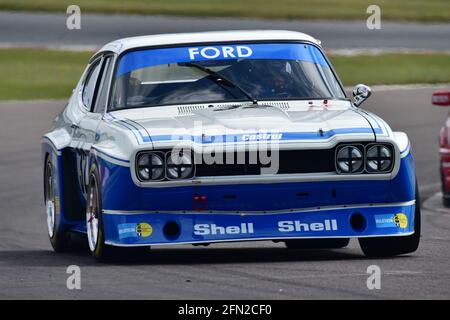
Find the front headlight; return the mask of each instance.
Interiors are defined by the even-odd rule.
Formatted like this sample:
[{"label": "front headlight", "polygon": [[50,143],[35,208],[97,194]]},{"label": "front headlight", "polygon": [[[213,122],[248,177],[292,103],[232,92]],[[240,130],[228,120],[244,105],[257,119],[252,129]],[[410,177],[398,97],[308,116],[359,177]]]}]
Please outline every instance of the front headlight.
[{"label": "front headlight", "polygon": [[390,171],[392,167],[393,163],[393,155],[391,150],[387,146],[381,145],[374,145],[369,147],[366,154],[366,159],[367,163],[366,167],[367,171],[371,173],[386,172]]},{"label": "front headlight", "polygon": [[137,174],[140,180],[144,181],[155,180],[160,180],[164,178],[164,156],[162,153],[152,152],[147,153],[143,153],[138,155],[137,166]]},{"label": "front headlight", "polygon": [[338,173],[348,174],[361,172],[364,167],[364,158],[363,153],[359,147],[353,146],[344,146],[338,150],[336,158],[336,165]]},{"label": "front headlight", "polygon": [[194,174],[194,167],[191,155],[192,154],[181,151],[177,152],[169,152],[166,159],[167,171],[167,175],[168,179],[185,179],[192,178]]}]

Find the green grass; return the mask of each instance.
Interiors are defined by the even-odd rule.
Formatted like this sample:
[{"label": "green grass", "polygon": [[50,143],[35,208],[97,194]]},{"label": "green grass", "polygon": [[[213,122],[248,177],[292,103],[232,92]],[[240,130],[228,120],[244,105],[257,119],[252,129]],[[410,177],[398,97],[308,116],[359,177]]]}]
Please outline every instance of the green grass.
[{"label": "green grass", "polygon": [[382,18],[386,20],[407,21],[419,21],[428,22],[433,21],[450,22],[450,0],[444,0],[245,0],[153,0],[76,0],[0,0],[0,10],[16,10],[66,12],[67,5],[76,4],[81,7],[82,12],[142,14],[155,14],[193,16],[222,16],[299,19],[335,19],[339,20],[350,19],[366,19],[368,15],[366,11],[367,7],[372,4],[380,5],[382,12]]},{"label": "green grass", "polygon": [[450,55],[444,54],[383,54],[379,55],[360,55],[351,57],[349,56],[330,56],[331,61],[345,86],[351,86],[359,83],[363,83],[368,85],[391,84],[403,84],[426,83],[430,84],[439,83],[450,83]]},{"label": "green grass", "polygon": [[[6,49],[0,49],[0,100],[58,99],[65,99],[69,97],[92,53],[88,52],[68,52],[52,50]],[[330,58],[345,86],[352,86],[358,83],[364,83],[369,85],[382,84],[440,83],[450,83],[450,55],[440,54],[384,54],[380,55],[342,56],[331,56]]]},{"label": "green grass", "polygon": [[67,98],[71,93],[86,65],[92,53],[80,52],[69,52],[45,50],[15,49],[2,49],[0,52],[0,100],[31,99],[51,99]]}]

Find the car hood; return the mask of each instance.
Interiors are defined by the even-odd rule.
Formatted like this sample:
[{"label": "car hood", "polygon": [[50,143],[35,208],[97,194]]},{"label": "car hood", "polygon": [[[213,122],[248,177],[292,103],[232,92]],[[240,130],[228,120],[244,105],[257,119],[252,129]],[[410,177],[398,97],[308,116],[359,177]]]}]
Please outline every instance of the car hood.
[{"label": "car hood", "polygon": [[164,111],[157,112],[156,108],[151,108],[131,110],[125,110],[117,113],[127,121],[132,121],[141,131],[145,131],[153,142],[190,139],[196,142],[196,137],[236,136],[245,141],[256,140],[303,140],[330,139],[336,135],[366,135],[374,137],[374,133],[369,122],[358,110],[347,107],[323,107],[289,108],[288,110],[278,107],[264,106],[249,106],[229,109],[213,108],[204,108],[182,112],[179,107],[176,113]]}]

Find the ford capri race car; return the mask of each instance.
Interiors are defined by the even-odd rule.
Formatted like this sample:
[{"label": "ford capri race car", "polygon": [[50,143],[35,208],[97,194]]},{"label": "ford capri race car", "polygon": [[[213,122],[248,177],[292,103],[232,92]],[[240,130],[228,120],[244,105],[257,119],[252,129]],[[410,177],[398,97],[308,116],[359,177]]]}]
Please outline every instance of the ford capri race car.
[{"label": "ford capri race car", "polygon": [[63,112],[54,120],[53,129],[42,138],[42,152],[46,214],[50,241],[56,252],[73,248],[73,233],[86,234],[90,250],[96,259],[103,260],[124,253],[140,253],[151,246],[261,240],[284,241],[288,248],[344,248],[351,238],[357,238],[366,256],[388,256],[409,253],[417,249],[420,236],[420,205],[410,144],[406,133],[392,131],[385,121],[358,106],[372,94],[369,87],[360,84],[353,89],[354,101],[349,100],[318,40],[302,33],[283,31],[235,31],[145,36],[119,40],[106,45],[92,57]]}]

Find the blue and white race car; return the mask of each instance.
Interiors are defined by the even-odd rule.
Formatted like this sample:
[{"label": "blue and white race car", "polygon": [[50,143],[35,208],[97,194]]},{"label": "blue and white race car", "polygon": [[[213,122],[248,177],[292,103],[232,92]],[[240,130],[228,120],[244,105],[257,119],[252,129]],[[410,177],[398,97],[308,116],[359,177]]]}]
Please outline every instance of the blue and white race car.
[{"label": "blue and white race car", "polygon": [[156,35],[123,39],[107,44],[92,57],[63,112],[54,120],[53,129],[43,136],[42,145],[46,215],[50,241],[56,251],[71,250],[73,233],[86,234],[90,250],[96,259],[103,260],[115,256],[118,252],[139,253],[151,246],[261,240],[284,241],[288,248],[344,248],[351,238],[357,238],[364,253],[369,256],[388,256],[414,252],[420,243],[420,205],[409,139],[405,133],[392,131],[385,121],[358,106],[372,94],[369,87],[360,84],[353,89],[354,101],[348,99],[338,78],[323,52],[319,41],[305,34],[286,31],[234,31],[184,34]]}]

